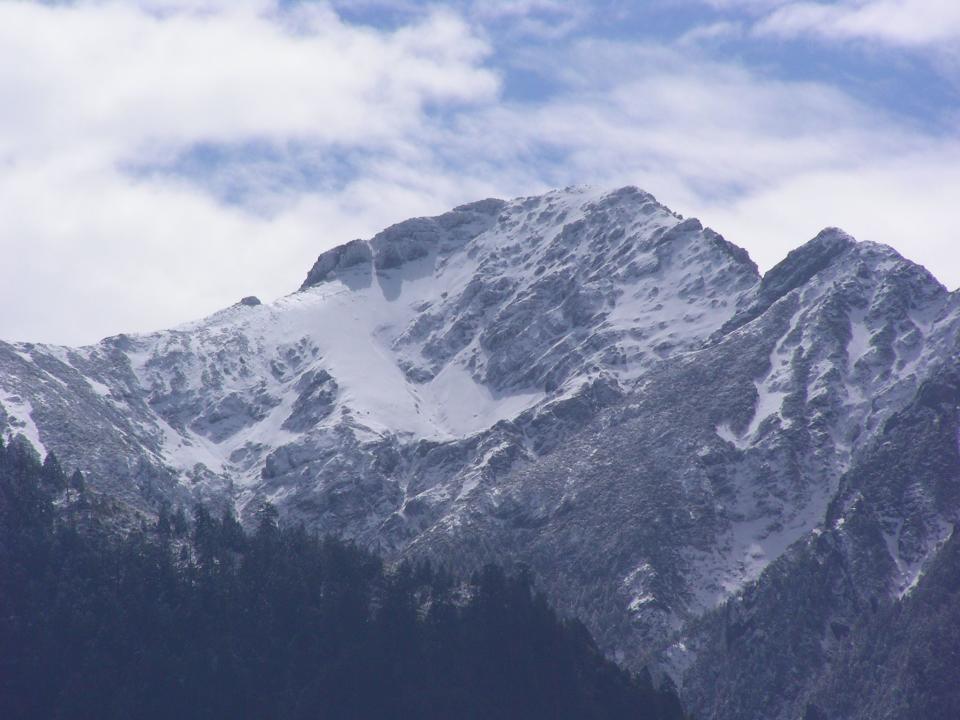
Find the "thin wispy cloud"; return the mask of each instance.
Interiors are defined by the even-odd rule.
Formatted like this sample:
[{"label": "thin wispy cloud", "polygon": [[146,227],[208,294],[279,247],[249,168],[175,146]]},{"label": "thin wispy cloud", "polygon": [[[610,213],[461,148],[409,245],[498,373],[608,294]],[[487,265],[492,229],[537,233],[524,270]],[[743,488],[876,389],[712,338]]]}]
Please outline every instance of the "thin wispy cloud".
[{"label": "thin wispy cloud", "polygon": [[471,118],[476,137],[488,139],[484,158],[500,158],[506,168],[517,154],[533,158],[550,185],[579,179],[600,184],[639,182],[676,208],[702,216],[735,241],[746,245],[761,265],[768,267],[828,224],[842,225],[865,238],[893,243],[909,255],[939,267],[943,279],[955,284],[960,278],[941,258],[958,254],[950,249],[957,237],[949,217],[949,195],[960,186],[960,141],[918,133],[912,126],[821,83],[778,80],[729,63],[692,57],[686,52],[627,43],[584,42],[566,49],[565,86],[555,97],[536,106],[516,105],[487,111],[485,125]]},{"label": "thin wispy cloud", "polygon": [[960,39],[960,4],[952,0],[858,0],[838,3],[808,2],[791,2],[780,6],[757,25],[758,32],[787,36],[810,34],[827,38],[872,40],[912,47],[938,46]]}]

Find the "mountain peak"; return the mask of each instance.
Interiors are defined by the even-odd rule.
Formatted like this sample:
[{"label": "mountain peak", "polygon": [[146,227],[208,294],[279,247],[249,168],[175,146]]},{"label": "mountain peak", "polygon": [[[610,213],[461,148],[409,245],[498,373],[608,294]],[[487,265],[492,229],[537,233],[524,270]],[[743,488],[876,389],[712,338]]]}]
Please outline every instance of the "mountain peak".
[{"label": "mountain peak", "polygon": [[[683,221],[683,217],[658,202],[653,195],[635,186],[627,186],[606,190],[587,185],[576,185],[532,196],[519,197],[509,201],[495,198],[489,198],[457,206],[443,215],[413,218],[392,225],[368,240],[356,239],[322,253],[309,271],[300,291],[352,272],[358,274],[395,269],[408,262],[421,259],[438,250],[453,250],[505,220],[504,213],[514,216],[528,215],[527,221],[545,226],[561,224],[577,213],[602,216],[612,213],[618,216],[611,221],[626,223],[633,215],[646,216],[661,214],[672,222]],[[695,219],[689,219],[686,228],[697,232],[703,228]]]},{"label": "mountain peak", "polygon": [[838,247],[841,245],[850,246],[858,243],[857,239],[845,231],[841,228],[833,226],[828,226],[819,232],[816,236],[796,249],[801,250],[806,247],[811,246],[829,246]]},{"label": "mountain peak", "polygon": [[685,219],[659,203],[652,195],[632,185],[609,190],[577,186],[508,201],[490,199],[459,206],[439,216],[415,218],[390,226],[369,240],[356,240],[321,254],[302,285],[302,291],[328,282],[342,285],[357,302],[379,318],[374,334],[389,346],[407,380],[423,389],[444,373],[463,372],[494,392],[552,392],[586,374],[604,372],[626,377],[675,352],[696,347],[730,317],[742,294],[758,283],[759,275],[747,252],[731,244],[693,218]]},{"label": "mountain peak", "polygon": [[393,269],[412,261],[427,257],[432,251],[449,250],[478,235],[494,224],[498,215],[507,203],[501,199],[489,198],[460,206],[439,216],[412,218],[390,226],[369,240],[356,239],[327,251],[320,255],[302,284],[300,290],[326,282],[349,272],[370,274],[373,269],[379,271]]},{"label": "mountain peak", "polygon": [[831,227],[823,230],[815,237],[789,253],[786,258],[768,271],[762,278],[759,296],[773,298],[771,302],[806,282],[815,275],[831,265],[833,261],[856,244],[856,239],[838,228]]},{"label": "mountain peak", "polygon": [[764,274],[749,305],[739,312],[721,328],[720,335],[726,334],[750,322],[764,312],[778,300],[796,288],[803,285],[816,275],[830,266],[838,258],[858,243],[854,238],[839,228],[829,227],[804,244],[788,253],[787,257]]},{"label": "mountain peak", "polygon": [[300,290],[322,283],[334,277],[338,272],[369,263],[372,259],[372,253],[367,242],[360,239],[356,239],[319,254],[317,260],[308,272],[307,276],[301,286]]}]

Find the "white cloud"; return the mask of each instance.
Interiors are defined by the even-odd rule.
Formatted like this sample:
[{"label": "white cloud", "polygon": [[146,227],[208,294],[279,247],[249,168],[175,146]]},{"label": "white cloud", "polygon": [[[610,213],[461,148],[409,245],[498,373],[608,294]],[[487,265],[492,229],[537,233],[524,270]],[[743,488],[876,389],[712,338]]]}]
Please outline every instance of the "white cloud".
[{"label": "white cloud", "polygon": [[[813,40],[838,46],[849,45],[875,59],[882,56],[878,49],[908,53],[927,62],[946,84],[960,88],[960,3],[955,0],[681,0],[686,2],[711,8],[721,19],[694,26],[679,38],[682,44],[708,46],[711,41],[723,41],[729,49],[733,41],[743,41],[749,38],[780,40]],[[899,69],[892,62],[889,71],[895,79]],[[779,52],[788,56],[789,49],[780,47]]]},{"label": "white cloud", "polygon": [[954,42],[960,39],[960,4],[955,0],[850,0],[841,3],[803,2],[792,2],[777,9],[761,21],[757,27],[758,32],[786,36],[812,34],[833,39],[859,39],[874,40],[901,46],[921,47]]},{"label": "white cloud", "polygon": [[767,11],[774,8],[791,2],[795,0],[699,0],[700,3],[719,9],[730,9],[734,8],[755,11]]},{"label": "white cloud", "polygon": [[0,243],[5,259],[0,265],[1,337],[85,342],[114,331],[162,325],[215,309],[243,289],[273,296],[296,286],[290,267],[305,271],[316,252],[354,234],[375,230],[379,224],[425,208],[424,199],[392,184],[382,190],[395,205],[384,208],[385,197],[353,198],[349,184],[326,198],[291,198],[284,213],[266,219],[219,203],[189,184],[162,177],[133,178],[122,169],[131,164],[167,163],[197,142],[308,142],[321,154],[359,149],[414,161],[435,107],[459,107],[495,98],[499,80],[481,65],[488,48],[461,20],[445,12],[432,13],[393,33],[349,26],[322,5],[283,14],[266,0],[130,0],[53,6],[26,2],[0,2]]},{"label": "white cloud", "polygon": [[907,257],[926,266],[951,289],[960,286],[960,233],[956,228],[954,208],[957,190],[960,186],[960,142],[936,144],[892,157],[877,157],[874,161],[844,168],[812,170],[777,179],[768,186],[730,202],[703,206],[702,218],[727,232],[729,237],[747,243],[755,260],[767,268],[784,257],[786,238],[808,238],[827,225],[840,226],[858,238],[892,245]]},{"label": "white cloud", "polygon": [[[480,27],[484,28],[492,39],[507,39],[532,38],[546,40],[562,38],[580,28],[595,12],[594,3],[582,0],[447,0],[442,6],[459,13]],[[408,18],[436,10],[437,3],[427,0],[331,0],[333,6],[339,10],[358,14],[372,21],[384,20],[391,14],[399,14]]]},{"label": "white cloud", "polygon": [[496,144],[483,152],[488,159],[503,151],[506,160],[520,151],[532,152],[536,145],[562,149],[559,173],[626,176],[639,172],[671,179],[706,196],[745,192],[773,178],[822,167],[845,167],[894,150],[909,139],[882,117],[834,89],[815,83],[788,82],[760,77],[738,66],[692,58],[688,55],[656,47],[609,43],[585,42],[565,52],[567,91],[537,106],[518,105],[490,110],[485,119],[496,129],[478,128],[472,132]]},{"label": "white cloud", "polygon": [[507,17],[524,17],[534,14],[579,15],[585,12],[583,3],[578,3],[567,0],[486,0],[486,2],[472,2],[473,12],[480,17],[500,18]]},{"label": "white cloud", "polygon": [[718,21],[710,24],[696,26],[685,32],[678,40],[678,45],[689,45],[718,40],[727,40],[742,36],[744,32],[744,26],[742,22],[728,21]]},{"label": "white cloud", "polygon": [[529,36],[547,39],[562,38],[582,26],[594,11],[590,4],[577,0],[471,0],[467,6],[470,16],[482,23],[509,23],[506,27],[509,34],[516,36]]},{"label": "white cloud", "polygon": [[[822,83],[791,82],[698,55],[695,48],[578,40],[526,48],[525,67],[559,89],[543,99],[505,102],[485,61],[491,51],[481,31],[449,12],[416,13],[395,32],[347,24],[323,4],[283,13],[269,0],[143,0],[120,3],[87,1],[68,6],[0,2],[0,247],[0,334],[2,338],[75,342],[192,319],[253,292],[271,298],[294,289],[318,252],[412,215],[440,212],[455,204],[490,195],[511,196],[574,183],[639,184],[682,213],[700,215],[767,267],[826,225],[841,225],[862,238],[891,243],[956,286],[960,281],[960,249],[949,210],[960,181],[960,142],[924,134]],[[197,143],[211,143],[236,156],[223,180],[167,171],[130,173],[130,167],[168,169]],[[272,178],[291,163],[335,168],[322,178],[290,186]],[[256,196],[246,206],[221,202],[215,190],[220,182],[245,184]],[[248,158],[244,148],[252,142],[276,148],[276,159]],[[510,12],[546,6],[520,3],[499,8]]]},{"label": "white cloud", "polygon": [[[424,102],[467,101],[493,96],[497,81],[476,66],[487,49],[454,16],[434,15],[420,25],[389,34],[351,28],[321,8],[289,18],[298,22],[297,29],[270,17],[254,2],[224,3],[224,10],[209,9],[221,3],[203,0],[207,13],[195,13],[196,4],[180,0],[153,0],[144,5],[166,11],[155,16],[133,2],[88,3],[54,7],[22,2],[0,4],[0,50],[4,67],[19,69],[0,77],[0,95],[7,110],[0,119],[8,153],[46,149],[83,140],[131,149],[137,144],[150,143],[176,147],[210,137],[225,141],[256,137],[307,137],[329,143],[394,143],[420,121]],[[175,11],[177,4],[189,5],[194,11]],[[27,149],[19,141],[29,135]]]}]

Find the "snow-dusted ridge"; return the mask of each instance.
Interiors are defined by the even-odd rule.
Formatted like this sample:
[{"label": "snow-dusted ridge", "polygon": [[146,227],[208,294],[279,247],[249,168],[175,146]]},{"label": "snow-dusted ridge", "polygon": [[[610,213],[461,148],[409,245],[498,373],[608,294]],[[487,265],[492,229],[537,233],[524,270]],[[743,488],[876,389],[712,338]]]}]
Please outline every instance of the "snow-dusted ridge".
[{"label": "snow-dusted ridge", "polygon": [[[469,436],[518,415],[588,375],[637,376],[648,364],[682,349],[692,349],[729,318],[738,295],[752,284],[751,264],[694,221],[684,221],[633,187],[609,193],[574,187],[535,198],[473,203],[436,218],[414,219],[388,229],[369,242],[356,241],[322,254],[300,291],[269,304],[236,304],[207,318],[155,334],[121,336],[80,352],[93,357],[119,347],[149,405],[160,458],[186,480],[198,471],[222,475],[246,487],[257,483],[266,462],[265,450],[286,446],[302,436],[348,425],[359,435],[444,441]],[[292,431],[291,413],[297,403],[311,406],[312,422]],[[678,251],[664,273],[662,245],[668,240]],[[68,351],[33,345],[34,351],[63,355]],[[93,379],[99,395],[110,395],[109,385]],[[598,321],[588,334],[580,325]]]}]

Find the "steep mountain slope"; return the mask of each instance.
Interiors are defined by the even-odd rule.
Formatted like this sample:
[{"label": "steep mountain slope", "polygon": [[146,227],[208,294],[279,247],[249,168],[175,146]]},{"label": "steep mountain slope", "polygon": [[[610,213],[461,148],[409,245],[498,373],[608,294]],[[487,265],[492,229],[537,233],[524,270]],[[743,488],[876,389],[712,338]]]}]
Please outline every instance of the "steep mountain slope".
[{"label": "steep mountain slope", "polygon": [[888,418],[880,432],[859,455],[851,470],[844,474],[822,526],[797,543],[740,596],[706,618],[691,635],[698,648],[697,659],[686,675],[685,691],[700,717],[802,718],[809,708],[811,718],[860,718],[955,717],[956,660],[960,647],[949,607],[958,583],[956,523],[960,490],[960,453],[957,442],[957,417],[960,393],[956,354],[924,384],[906,408]]},{"label": "steep mountain slope", "polygon": [[954,532],[911,594],[876,612],[868,614],[845,640],[827,672],[823,672],[805,707],[811,720],[834,717],[856,720],[910,720],[914,718],[952,718],[960,705],[960,685],[956,681],[958,656],[960,652],[960,535]]},{"label": "steep mountain slope", "polygon": [[[531,562],[554,592],[601,628],[605,640],[631,661],[643,661],[634,654],[753,580],[790,545],[818,528],[850,462],[890,415],[911,399],[933,356],[952,342],[956,325],[951,297],[929,275],[884,248],[847,241],[845,252],[807,283],[784,294],[762,316],[697,351],[665,359],[603,408],[579,422],[577,430],[555,447],[521,459],[489,481],[487,509],[470,508],[456,528],[427,532],[416,544],[440,543],[444,554],[457,554],[451,543]],[[672,653],[679,669],[689,660],[679,648]],[[823,236],[802,250],[815,252]],[[805,251],[785,262],[803,262]],[[749,308],[754,298],[747,294],[742,305]],[[931,545],[917,549],[923,557]]]},{"label": "steep mountain slope", "polygon": [[[428,555],[466,572],[489,559],[529,564],[560,609],[584,617],[605,649],[636,667],[653,660],[672,674],[704,717],[791,717],[839,650],[825,634],[871,597],[889,605],[913,585],[960,514],[951,467],[932,466],[928,481],[912,481],[913,465],[894,462],[907,435],[957,439],[957,413],[926,414],[917,409],[955,365],[960,300],[927,272],[891,250],[827,229],[761,277],[746,253],[692,219],[685,220],[634,187],[608,193],[574,187],[531,198],[480,201],[435,218],[414,219],[322,254],[299,291],[268,306],[251,298],[197,323],[153,335],[117,336],[85,349],[0,343],[0,422],[88,473],[92,483],[146,509],[162,498],[230,504],[246,517],[270,500],[290,519],[360,540],[393,555]],[[783,596],[801,596],[791,583],[822,595],[795,632],[822,649],[793,658],[810,664],[783,697],[760,692],[743,669],[763,658],[731,646],[745,602],[762,622],[748,648],[773,648]],[[862,499],[883,510],[864,535],[851,535]],[[755,706],[717,700],[734,692],[750,693]],[[850,594],[835,593],[835,577],[852,577]],[[848,570],[861,557],[872,558],[862,576]],[[731,659],[725,675],[708,670]],[[703,616],[732,597],[725,610]]]}]

